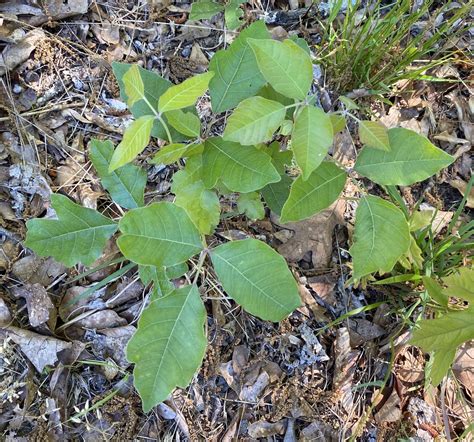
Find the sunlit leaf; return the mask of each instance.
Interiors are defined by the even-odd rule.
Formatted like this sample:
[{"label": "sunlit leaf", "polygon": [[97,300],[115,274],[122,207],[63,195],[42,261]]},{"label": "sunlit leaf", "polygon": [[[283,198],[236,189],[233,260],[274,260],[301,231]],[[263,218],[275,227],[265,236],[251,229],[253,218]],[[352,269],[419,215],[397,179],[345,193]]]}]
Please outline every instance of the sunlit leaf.
[{"label": "sunlit leaf", "polygon": [[265,80],[257,67],[254,54],[246,42],[249,37],[256,39],[268,39],[270,36],[263,21],[256,21],[242,31],[239,35],[227,49],[218,51],[212,58],[210,62],[209,70],[215,73],[209,84],[212,108],[215,113],[219,113],[234,107],[241,101],[256,94],[259,89],[265,84]]},{"label": "sunlit leaf", "polygon": [[163,113],[169,111],[185,108],[194,104],[199,97],[202,96],[207,89],[210,80],[214,74],[213,72],[206,72],[208,73],[199,74],[189,78],[177,85],[168,88],[159,99],[158,106],[159,111]]},{"label": "sunlit leaf", "polygon": [[309,91],[313,77],[312,62],[310,56],[294,42],[286,39],[283,43],[275,40],[259,40],[251,38],[247,40],[255,55],[259,69],[264,77],[276,91],[288,97],[303,100]]},{"label": "sunlit leaf", "polygon": [[147,115],[136,120],[128,127],[124,133],[122,140],[116,148],[110,161],[109,170],[110,173],[119,168],[132,161],[143,151],[150,141],[150,136],[154,118],[153,116]]},{"label": "sunlit leaf", "polygon": [[89,156],[101,180],[102,186],[108,191],[115,202],[124,208],[131,209],[143,206],[144,202],[144,191],[147,179],[146,171],[142,168],[131,164],[127,164],[109,173],[109,165],[114,151],[114,147],[112,141],[101,141],[93,139],[90,144]]},{"label": "sunlit leaf", "polygon": [[281,222],[298,221],[307,218],[328,207],[337,199],[345,186],[346,178],[346,172],[330,162],[323,162],[309,177],[305,182],[300,175],[292,184],[289,196],[283,207],[281,214]]},{"label": "sunlit leaf", "polygon": [[390,142],[387,128],[379,121],[361,121],[359,124],[359,136],[360,140],[365,146],[376,149],[384,151],[390,151]]},{"label": "sunlit leaf", "polygon": [[311,174],[323,161],[333,141],[333,127],[329,116],[320,109],[313,106],[305,106],[297,116],[293,127],[291,146],[295,156],[295,159],[302,171],[302,179],[306,180]]},{"label": "sunlit leaf", "polygon": [[282,320],[301,304],[296,282],[288,268],[284,258],[266,244],[253,238],[244,240],[229,242],[219,246],[212,250],[211,255],[214,268],[225,291],[231,297],[248,312],[263,319],[276,322]]},{"label": "sunlit leaf", "polygon": [[388,129],[391,150],[387,152],[367,147],[360,152],[354,170],[378,184],[387,185],[400,185],[407,186],[426,179],[435,174],[441,169],[450,165],[455,160],[452,156],[437,148],[424,137],[413,131],[403,128]]},{"label": "sunlit leaf", "polygon": [[285,109],[283,105],[277,102],[260,97],[251,97],[241,102],[229,118],[223,136],[225,140],[238,142],[243,145],[253,145],[270,140],[285,118]]},{"label": "sunlit leaf", "polygon": [[100,256],[107,241],[117,230],[117,224],[110,219],[93,210],[74,203],[67,197],[59,194],[51,194],[52,205],[59,219],[35,219],[27,221],[27,234],[25,246],[31,249],[40,256],[51,256],[67,266],[71,267],[80,262],[86,265],[90,265]]},{"label": "sunlit leaf", "polygon": [[125,92],[128,97],[127,101],[127,105],[131,108],[135,103],[145,97],[144,84],[142,79],[140,73],[138,65],[132,65],[128,71],[123,75],[123,81],[125,89]]},{"label": "sunlit leaf", "polygon": [[146,207],[132,210],[126,213],[119,223],[119,228],[122,234],[118,239],[117,243],[124,256],[138,264],[162,267],[171,266],[188,260],[202,249],[199,232],[183,209],[174,204],[168,202],[152,203]]},{"label": "sunlit leaf", "polygon": [[165,296],[152,301],[142,314],[138,323],[137,331],[127,345],[127,359],[134,364],[134,383],[141,397],[144,411],[148,412],[156,405],[166,400],[175,387],[185,388],[191,381],[194,375],[200,366],[204,356],[207,341],[204,331],[206,312],[196,286],[192,285],[177,289]]},{"label": "sunlit leaf", "polygon": [[243,146],[237,143],[226,141],[217,137],[206,139],[203,155],[203,167],[205,171],[202,178],[207,188],[213,188],[220,179],[231,191],[246,193],[260,189],[269,183],[279,181],[280,176],[272,164],[270,156],[264,152],[252,146]]},{"label": "sunlit leaf", "polygon": [[410,246],[410,236],[408,224],[401,210],[391,203],[375,196],[368,195],[360,199],[356,214],[354,237],[354,242],[350,250],[353,260],[353,275],[356,280],[375,272],[385,273],[391,271],[396,263],[408,250]]},{"label": "sunlit leaf", "polygon": [[199,137],[201,124],[199,118],[191,112],[185,112],[179,109],[167,112],[166,116],[170,125],[175,128],[178,132],[191,137]]}]

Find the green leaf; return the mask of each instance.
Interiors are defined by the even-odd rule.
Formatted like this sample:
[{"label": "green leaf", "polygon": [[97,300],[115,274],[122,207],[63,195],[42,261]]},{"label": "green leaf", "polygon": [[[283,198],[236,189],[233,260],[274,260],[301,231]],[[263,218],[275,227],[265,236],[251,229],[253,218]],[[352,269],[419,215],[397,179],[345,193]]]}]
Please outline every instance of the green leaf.
[{"label": "green leaf", "polygon": [[199,118],[191,112],[184,112],[178,109],[176,110],[167,112],[166,116],[168,119],[169,124],[179,132],[183,134],[194,138],[200,136],[200,130],[201,124]]},{"label": "green leaf", "polygon": [[189,147],[190,146],[185,144],[179,143],[174,143],[169,145],[162,147],[154,157],[150,161],[150,163],[157,164],[163,164],[168,165],[173,163],[177,161],[184,156]]},{"label": "green leaf", "polygon": [[147,177],[146,171],[142,168],[131,164],[126,165],[117,169],[109,174],[109,165],[114,151],[114,147],[111,141],[101,141],[93,139],[90,144],[89,156],[101,180],[102,186],[108,191],[115,202],[126,209],[131,209],[143,206],[144,202],[144,190],[146,185]]},{"label": "green leaf", "polygon": [[262,319],[277,322],[285,318],[295,309],[301,305],[297,285],[283,257],[266,244],[253,238],[244,240],[229,242],[219,246],[211,251],[211,256],[215,271],[225,291],[231,297],[248,312]]},{"label": "green leaf", "polygon": [[346,127],[346,120],[344,116],[339,114],[331,113],[329,115],[333,129],[333,135],[335,135]]},{"label": "green leaf", "polygon": [[230,30],[233,30],[238,28],[242,23],[243,10],[239,7],[241,4],[246,2],[246,0],[230,0],[225,7],[225,13],[224,11],[226,27]]},{"label": "green leaf", "polygon": [[[150,108],[146,101],[142,99],[134,103],[129,109],[136,120],[145,115],[155,115],[158,109],[158,103],[159,97],[173,84],[153,72],[142,68],[138,66],[138,70],[144,86],[145,99],[152,105],[153,109]],[[123,78],[130,69],[135,65],[123,63],[113,62],[112,66],[114,74],[119,84],[120,90],[120,96],[124,101],[128,103],[129,99],[124,85]],[[160,139],[167,140],[167,135],[163,126],[159,120],[155,118],[151,134],[152,136]],[[187,138],[176,131],[173,127],[169,127],[173,141],[181,141]],[[162,117],[167,123],[167,116]],[[195,109],[190,108],[192,112],[195,113]]]},{"label": "green leaf", "polygon": [[447,374],[455,358],[456,354],[456,348],[443,348],[438,351],[431,351],[429,365],[430,363],[431,367],[429,374],[432,386],[437,387],[441,383],[443,379]]},{"label": "green leaf", "polygon": [[25,246],[31,249],[40,256],[50,256],[66,265],[67,267],[71,267],[80,262],[86,265],[90,265],[100,256],[107,241],[117,230],[117,224],[94,210],[77,205],[65,196],[58,194],[51,194],[51,201],[52,205],[59,219],[35,219],[27,221],[27,234]]},{"label": "green leaf", "polygon": [[224,6],[218,3],[210,1],[200,1],[192,3],[191,11],[189,17],[190,20],[196,20],[207,19],[211,18],[218,13],[224,10]]},{"label": "green leaf", "polygon": [[140,73],[138,65],[132,65],[131,67],[122,77],[126,95],[128,96],[127,103],[128,107],[130,108],[138,101],[145,97],[144,84],[142,79]]},{"label": "green leaf", "polygon": [[220,204],[219,199],[215,191],[208,190],[200,179],[201,167],[201,157],[196,157],[186,163],[186,167],[173,175],[173,182],[171,190],[176,196],[176,204],[185,209],[188,215],[200,232],[204,234],[211,234],[219,223],[220,217]]},{"label": "green leaf", "polygon": [[344,188],[346,180],[346,172],[330,162],[323,162],[309,177],[305,182],[300,175],[293,183],[288,199],[283,206],[281,214],[281,222],[298,221],[310,217],[316,213],[328,207],[337,199]]},{"label": "green leaf", "polygon": [[191,381],[194,375],[201,365],[205,352],[207,342],[204,330],[206,312],[197,287],[193,285],[180,288],[175,290],[166,296],[155,300],[144,310],[139,321],[137,330],[127,345],[127,359],[134,364],[134,384],[138,391],[142,400],[144,412],[148,412],[156,405],[166,400],[175,387],[185,388]]},{"label": "green leaf", "polygon": [[445,283],[447,287],[443,292],[447,295],[463,299],[469,301],[470,303],[474,303],[474,268],[461,267],[448,276],[443,278],[443,282]]},{"label": "green leaf", "polygon": [[448,301],[449,301],[448,297],[443,293],[442,288],[434,279],[427,276],[422,277],[423,284],[429,295],[434,301],[443,306],[446,307],[448,306]]},{"label": "green leaf", "polygon": [[240,213],[244,213],[248,218],[252,220],[256,220],[263,219],[265,215],[264,207],[261,198],[260,194],[257,192],[252,192],[248,193],[243,193],[239,195],[237,202],[237,206]]},{"label": "green leaf", "polygon": [[124,256],[137,264],[164,267],[171,266],[185,261],[202,250],[199,233],[194,225],[184,210],[173,203],[165,202],[151,204],[146,207],[132,210],[125,214],[119,223],[119,228],[122,234],[118,239],[117,243]]},{"label": "green leaf", "polygon": [[302,176],[303,180],[307,180],[311,174],[323,161],[333,141],[333,127],[330,118],[319,108],[312,106],[305,106],[297,116],[293,127],[291,146],[294,153],[296,162],[302,171]]},{"label": "green leaf", "polygon": [[267,40],[247,39],[248,43],[254,52],[258,66],[262,74],[265,78],[276,91],[290,98],[302,100],[306,97],[311,85],[313,77],[312,62],[310,56],[294,42],[290,40],[286,40],[282,43],[275,40]]},{"label": "green leaf", "polygon": [[293,182],[293,181],[287,174],[282,174],[280,181],[275,183],[271,183],[264,187],[261,191],[267,205],[272,211],[280,216],[284,205],[288,198],[290,193],[290,188]]},{"label": "green leaf", "polygon": [[448,166],[454,161],[453,157],[439,149],[429,142],[428,139],[410,130],[403,128],[388,129],[391,150],[387,152],[367,147],[363,148],[357,159],[355,170],[362,175],[381,185],[400,185],[407,186],[426,179],[433,175],[443,168]]},{"label": "green leaf", "polygon": [[247,39],[251,37],[255,39],[268,39],[270,36],[263,21],[257,21],[241,32],[241,33],[227,49],[218,51],[212,58],[209,66],[209,70],[215,73],[209,84],[212,108],[215,113],[219,113],[234,107],[241,101],[256,94],[265,83],[265,80],[257,67],[254,54],[247,43]]},{"label": "green leaf", "polygon": [[423,228],[427,226],[432,222],[434,214],[434,210],[422,210],[413,212],[409,220],[410,231],[416,231]]},{"label": "green leaf", "polygon": [[243,146],[237,143],[226,141],[218,137],[206,139],[203,155],[203,168],[206,172],[203,177],[204,184],[209,188],[213,188],[217,183],[219,178],[230,191],[246,193],[260,189],[269,183],[279,181],[280,176],[272,164],[270,156],[264,152],[252,146]]},{"label": "green leaf", "polygon": [[152,300],[160,297],[165,296],[170,293],[175,289],[174,284],[170,280],[164,267],[160,268],[153,266],[147,266],[139,265],[139,274],[141,282],[145,285],[152,283],[153,285]]},{"label": "green leaf", "polygon": [[426,352],[435,351],[440,351],[444,349],[452,349],[457,347],[467,341],[474,339],[474,311],[472,308],[461,311],[454,311],[446,313],[441,317],[436,319],[422,320],[418,322],[419,328],[414,330],[411,344],[422,347]]},{"label": "green leaf", "polygon": [[272,138],[275,131],[279,128],[285,117],[286,112],[284,106],[280,103],[256,96],[247,99],[241,102],[229,118],[223,136],[224,140],[238,142],[243,145],[253,145],[268,141]]},{"label": "green leaf", "polygon": [[290,120],[284,120],[281,125],[279,132],[282,136],[286,136],[290,135],[293,129],[293,122]]},{"label": "green leaf", "polygon": [[207,89],[210,80],[214,74],[213,72],[206,72],[208,73],[199,74],[189,78],[177,85],[171,87],[159,98],[158,105],[159,111],[163,113],[169,111],[185,108],[194,104],[199,97],[202,96]]},{"label": "green leaf", "polygon": [[109,172],[110,173],[122,166],[134,160],[138,154],[142,152],[148,144],[150,140],[150,135],[154,120],[154,116],[146,115],[148,116],[143,116],[133,122],[125,131],[122,140],[116,148],[110,161]]},{"label": "green leaf", "polygon": [[340,96],[338,99],[344,104],[345,108],[347,111],[354,110],[358,110],[360,109],[356,102],[349,98],[345,96]]},{"label": "green leaf", "polygon": [[361,142],[368,147],[384,151],[390,151],[390,142],[387,128],[379,121],[361,121],[359,124],[359,137]]},{"label": "green leaf", "polygon": [[385,273],[390,272],[400,257],[406,253],[410,246],[410,237],[408,224],[401,210],[391,203],[374,196],[368,195],[360,199],[359,205],[356,211],[354,242],[350,250],[353,260],[353,275],[356,280],[375,272]]},{"label": "green leaf", "polygon": [[285,166],[288,166],[292,164],[293,152],[289,150],[281,151],[279,142],[275,141],[268,146],[268,151],[272,158],[272,163],[277,170],[281,174],[285,174]]}]

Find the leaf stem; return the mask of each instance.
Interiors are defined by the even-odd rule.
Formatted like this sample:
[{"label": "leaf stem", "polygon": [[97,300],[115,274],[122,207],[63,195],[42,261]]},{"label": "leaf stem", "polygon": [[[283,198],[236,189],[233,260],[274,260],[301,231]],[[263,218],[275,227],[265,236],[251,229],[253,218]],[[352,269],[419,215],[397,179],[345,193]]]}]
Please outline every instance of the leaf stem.
[{"label": "leaf stem", "polygon": [[167,125],[162,116],[152,105],[146,97],[147,96],[143,95],[142,98],[153,113],[158,121],[161,123],[165,130],[169,143],[173,143],[173,142],[170,131]]}]

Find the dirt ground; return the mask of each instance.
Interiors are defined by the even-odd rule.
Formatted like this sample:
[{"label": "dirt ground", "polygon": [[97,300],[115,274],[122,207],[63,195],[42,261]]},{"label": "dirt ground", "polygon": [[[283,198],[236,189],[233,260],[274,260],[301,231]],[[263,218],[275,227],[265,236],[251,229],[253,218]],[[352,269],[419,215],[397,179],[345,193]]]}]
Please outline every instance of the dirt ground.
[{"label": "dirt ground", "polygon": [[[205,271],[200,290],[207,307],[207,332],[209,343],[203,366],[188,389],[179,389],[166,401],[145,415],[132,384],[132,368],[125,358],[124,348],[148,299],[148,288],[141,285],[136,267],[93,290],[87,289],[125,265],[118,262],[75,280],[86,268],[67,269],[51,258],[40,258],[23,246],[27,220],[47,214],[51,192],[62,192],[84,206],[121,214],[104,191],[88,158],[88,141],[94,137],[118,142],[131,117],[122,101],[111,68],[111,61],[135,62],[177,83],[206,69],[211,55],[230,42],[236,33],[225,30],[222,16],[199,22],[188,21],[189,2],[75,1],[21,1],[0,3],[0,43],[4,64],[0,66],[0,429],[6,441],[65,440],[245,440],[324,441],[356,439],[365,441],[408,440],[444,440],[446,433],[471,441],[467,428],[473,425],[474,365],[471,346],[467,344],[453,366],[453,374],[437,389],[424,385],[425,354],[409,345],[404,313],[415,304],[416,296],[405,285],[356,288],[345,284],[350,276],[349,242],[353,229],[354,203],[346,199],[306,221],[281,225],[273,214],[253,223],[241,216],[224,217],[215,239],[257,237],[281,252],[299,283],[303,306],[278,325],[261,321],[238,308],[222,291],[211,269]],[[388,127],[401,126],[415,130],[458,159],[451,167],[431,180],[403,190],[408,203],[423,196],[424,202],[448,215],[456,209],[471,173],[474,105],[472,94],[472,66],[461,55],[457,61],[438,67],[432,74],[438,81],[400,82],[386,98],[392,105],[367,98],[366,104]],[[250,2],[243,5],[247,23],[276,11],[298,17],[270,27],[275,38],[298,34],[311,44],[318,39],[318,19],[302,7],[288,12],[288,2]],[[169,199],[173,167],[147,164],[146,157],[160,146],[155,142],[137,160],[148,169],[146,202]],[[356,156],[348,128],[337,136],[333,154],[350,165]],[[332,110],[336,110],[339,91],[331,89],[331,80],[323,76],[318,80]],[[112,243],[94,267],[120,256]],[[204,116],[210,100],[204,96],[198,105]],[[225,203],[230,214],[235,201]],[[344,315],[358,308],[359,314]]]}]

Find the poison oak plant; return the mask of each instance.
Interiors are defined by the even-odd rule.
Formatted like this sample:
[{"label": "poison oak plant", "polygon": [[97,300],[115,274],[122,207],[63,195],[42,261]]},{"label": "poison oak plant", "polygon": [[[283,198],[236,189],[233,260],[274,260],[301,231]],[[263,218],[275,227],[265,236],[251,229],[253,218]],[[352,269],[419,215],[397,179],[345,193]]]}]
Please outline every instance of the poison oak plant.
[{"label": "poison oak plant", "polygon": [[[208,257],[225,292],[248,312],[265,320],[279,322],[300,305],[297,285],[283,258],[264,242],[254,239],[231,241],[211,248],[206,245],[206,236],[213,233],[220,220],[220,195],[238,193],[238,208],[252,219],[264,216],[262,196],[269,208],[281,216],[281,222],[300,221],[331,205],[343,191],[348,173],[328,155],[334,132],[344,127],[344,115],[328,115],[311,104],[312,62],[307,47],[299,40],[273,41],[262,22],[256,22],[241,33],[228,49],[217,52],[210,62],[209,72],[190,78],[178,85],[173,85],[156,74],[134,65],[115,63],[113,67],[123,97],[135,118],[116,147],[109,141],[91,140],[89,154],[104,187],[116,203],[128,210],[118,223],[93,210],[79,206],[64,196],[52,194],[52,204],[58,218],[29,220],[26,245],[41,255],[50,255],[71,267],[79,262],[89,265],[99,257],[106,241],[118,232],[117,244],[125,259],[138,264],[141,281],[154,287],[151,301],[139,320],[138,328],[127,347],[127,358],[135,364],[134,381],[146,411],[167,398],[174,387],[186,387],[201,364],[206,347],[204,328],[206,312],[194,279],[193,284],[176,289],[170,281],[189,271],[186,262],[198,254],[198,270]],[[451,163],[453,158],[434,146],[425,138],[407,129],[399,128],[387,130],[378,122],[360,122],[360,139],[365,144],[350,175],[356,173],[385,186],[408,185],[426,179]],[[353,279],[358,281],[372,274],[390,272],[396,263],[409,252],[412,238],[407,217],[397,206],[378,196],[362,194],[356,213],[354,241],[350,250],[353,261]],[[154,164],[185,164],[173,177],[174,202],[159,202],[144,206],[145,170],[131,163],[149,144],[151,136],[167,142],[150,161]],[[199,118],[193,105],[208,89],[212,108],[215,113],[231,110],[222,136],[202,138]],[[302,173],[294,179],[285,173],[285,166],[294,162]],[[281,139],[284,134],[290,149],[284,150],[276,139]]]}]

